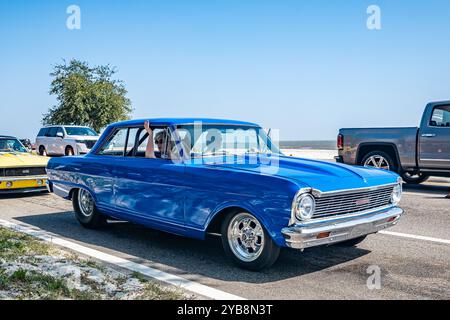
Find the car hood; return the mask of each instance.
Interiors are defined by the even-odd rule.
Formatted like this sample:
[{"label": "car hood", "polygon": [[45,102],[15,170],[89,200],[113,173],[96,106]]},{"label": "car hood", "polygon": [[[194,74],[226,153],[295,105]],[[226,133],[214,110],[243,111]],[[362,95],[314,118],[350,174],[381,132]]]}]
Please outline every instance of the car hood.
[{"label": "car hood", "polygon": [[245,156],[232,159],[226,158],[225,163],[218,164],[217,162],[208,164],[229,170],[244,171],[255,173],[260,173],[266,175],[271,175],[291,180],[298,183],[303,186],[317,189],[323,192],[348,189],[369,187],[397,182],[398,176],[397,174],[384,170],[360,167],[330,162],[282,156],[278,157],[257,157]]},{"label": "car hood", "polygon": [[46,166],[50,158],[35,155],[27,153],[0,152],[0,168],[28,167],[41,167]]}]

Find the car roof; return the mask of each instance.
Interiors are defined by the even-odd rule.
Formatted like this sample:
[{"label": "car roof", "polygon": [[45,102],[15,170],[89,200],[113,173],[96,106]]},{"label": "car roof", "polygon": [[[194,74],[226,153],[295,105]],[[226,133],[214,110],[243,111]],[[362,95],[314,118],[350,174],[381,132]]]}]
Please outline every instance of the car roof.
[{"label": "car roof", "polygon": [[48,125],[50,126],[45,126],[40,129],[45,128],[61,127],[76,127],[87,128],[91,128],[87,126],[77,125]]},{"label": "car roof", "polygon": [[260,127],[259,125],[254,123],[242,121],[233,120],[225,119],[197,118],[150,118],[146,119],[140,119],[130,120],[119,122],[112,124],[112,126],[128,126],[141,125],[148,120],[152,125],[156,126],[179,125],[184,125],[193,124],[197,122],[200,122],[205,125],[238,125],[245,126]]},{"label": "car roof", "polygon": [[0,138],[11,139],[17,139],[17,138],[12,136],[0,135]]}]

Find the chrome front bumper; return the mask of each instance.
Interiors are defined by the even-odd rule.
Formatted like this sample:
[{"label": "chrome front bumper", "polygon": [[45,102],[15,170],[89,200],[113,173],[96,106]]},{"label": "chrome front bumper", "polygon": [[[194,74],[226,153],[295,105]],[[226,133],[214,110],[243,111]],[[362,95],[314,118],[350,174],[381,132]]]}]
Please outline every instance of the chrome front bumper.
[{"label": "chrome front bumper", "polygon": [[[0,177],[0,194],[23,193],[31,193],[38,192],[47,191],[46,185],[47,179],[47,175],[40,175],[36,176]],[[9,182],[11,182],[13,185],[10,187],[3,185]],[[40,184],[37,182],[40,181]]]},{"label": "chrome front bumper", "polygon": [[296,249],[303,249],[316,246],[332,244],[360,237],[366,235],[376,233],[379,231],[395,225],[403,214],[403,210],[398,207],[394,207],[390,206],[373,211],[350,215],[334,216],[321,219],[313,220],[303,223],[299,223],[281,230],[288,247]]},{"label": "chrome front bumper", "polygon": [[11,177],[0,177],[0,182],[6,182],[10,181],[14,182],[15,181],[34,180],[46,180],[48,179],[47,175],[40,175],[38,176],[29,176]]}]

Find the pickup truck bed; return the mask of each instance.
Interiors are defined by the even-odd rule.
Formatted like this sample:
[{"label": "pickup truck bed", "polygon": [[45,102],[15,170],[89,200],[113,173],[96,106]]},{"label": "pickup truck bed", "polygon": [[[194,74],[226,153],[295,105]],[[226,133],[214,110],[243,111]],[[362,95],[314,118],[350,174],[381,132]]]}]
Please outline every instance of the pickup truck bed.
[{"label": "pickup truck bed", "polygon": [[338,141],[339,155],[336,161],[354,165],[373,166],[397,172],[409,183],[419,183],[426,180],[427,176],[450,176],[450,101],[428,103],[423,115],[420,127],[364,128],[344,128],[339,131]]}]

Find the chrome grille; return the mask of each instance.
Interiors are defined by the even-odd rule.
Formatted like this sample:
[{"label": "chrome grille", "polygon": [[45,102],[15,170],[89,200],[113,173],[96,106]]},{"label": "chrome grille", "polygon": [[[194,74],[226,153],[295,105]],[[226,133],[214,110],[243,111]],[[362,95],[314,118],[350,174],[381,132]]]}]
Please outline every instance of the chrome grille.
[{"label": "chrome grille", "polygon": [[25,167],[21,168],[12,168],[0,169],[0,176],[7,177],[28,176],[42,175],[46,175],[46,168],[44,167]]},{"label": "chrome grille", "polygon": [[347,214],[359,212],[386,206],[390,204],[391,196],[394,186],[387,186],[375,189],[358,192],[353,192],[349,193],[324,195],[320,197],[316,198],[316,210],[314,216],[316,218],[334,215]]},{"label": "chrome grille", "polygon": [[88,149],[92,149],[97,141],[93,140],[86,140],[85,143]]},{"label": "chrome grille", "polygon": [[85,144],[88,149],[92,149],[96,143],[98,141],[94,140],[77,140],[78,143],[82,143]]}]

